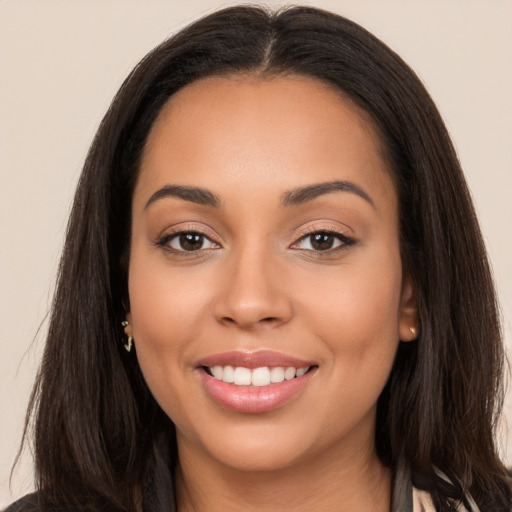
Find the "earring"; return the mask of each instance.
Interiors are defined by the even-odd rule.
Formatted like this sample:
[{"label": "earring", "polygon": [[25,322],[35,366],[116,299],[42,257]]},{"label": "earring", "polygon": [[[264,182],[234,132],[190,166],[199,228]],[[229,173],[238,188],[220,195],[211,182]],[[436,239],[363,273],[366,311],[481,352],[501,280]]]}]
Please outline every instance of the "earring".
[{"label": "earring", "polygon": [[416,339],[417,335],[417,332],[415,327],[410,327],[409,329],[413,337],[413,339]]},{"label": "earring", "polygon": [[134,338],[133,340],[133,338],[129,332],[129,322],[125,320],[126,321],[122,321],[122,325],[124,328],[125,333],[127,336],[127,342],[123,345],[127,352],[130,352],[133,345]]}]

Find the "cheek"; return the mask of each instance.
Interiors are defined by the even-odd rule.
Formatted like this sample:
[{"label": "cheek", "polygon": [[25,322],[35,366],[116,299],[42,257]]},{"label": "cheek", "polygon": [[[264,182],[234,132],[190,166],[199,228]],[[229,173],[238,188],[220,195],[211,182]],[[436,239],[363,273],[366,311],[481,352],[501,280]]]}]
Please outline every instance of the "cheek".
[{"label": "cheek", "polygon": [[198,319],[203,317],[207,308],[204,290],[195,280],[185,279],[181,273],[173,272],[161,260],[156,262],[151,258],[141,258],[134,249],[130,263],[129,284],[131,315],[137,357],[141,370],[148,385],[156,399],[166,412],[179,408],[179,397],[184,395],[185,377],[193,370],[190,366],[190,348],[200,336],[201,324]]},{"label": "cheek", "polygon": [[399,339],[399,314],[401,291],[401,265],[399,255],[389,254],[387,258],[379,258],[378,264],[350,264],[316,280],[314,288],[309,287],[309,293],[299,294],[304,298],[299,307],[305,312],[303,316],[304,328],[314,332],[328,349],[328,361],[341,380],[352,379],[356,382],[366,377],[368,385],[375,384],[375,393],[379,394],[387,379],[397,350]]},{"label": "cheek", "polygon": [[365,339],[370,333],[380,332],[384,336],[392,335],[398,338],[398,317],[400,301],[401,279],[401,273],[399,264],[394,267],[377,266],[378,271],[368,267],[359,269],[348,267],[330,275],[326,275],[321,279],[317,278],[314,288],[305,283],[303,287],[309,287],[309,292],[304,291],[301,296],[305,298],[304,305],[311,313],[309,320],[316,323],[319,329],[330,333],[334,330],[344,337],[351,339]]},{"label": "cheek", "polygon": [[203,316],[208,302],[205,287],[201,285],[203,280],[201,275],[193,276],[191,272],[184,272],[170,266],[160,254],[135,248],[132,252],[129,276],[129,288],[131,311],[133,320],[134,336],[141,343],[145,345],[151,345],[154,351],[179,351],[180,346],[186,346],[189,340],[193,338],[199,326],[197,319]]},{"label": "cheek", "polygon": [[176,283],[168,283],[165,278],[158,278],[146,267],[140,272],[134,271],[130,277],[130,302],[133,321],[134,337],[137,343],[138,352],[151,349],[154,353],[174,352],[179,351],[180,345],[186,343],[183,337],[192,322],[190,318],[193,314],[192,305],[194,301],[190,294],[181,294],[176,288]]},{"label": "cheek", "polygon": [[[325,280],[325,286],[310,294],[307,302],[302,303],[302,311],[308,311],[304,327],[315,333],[316,338],[321,340],[326,349],[323,365],[330,377],[329,391],[334,399],[329,404],[330,414],[324,415],[327,419],[326,431],[335,434],[341,430],[348,431],[356,425],[358,421],[369,413],[374,414],[376,403],[389,377],[399,343],[398,330],[398,312],[400,301],[401,271],[398,265],[395,269],[389,268],[380,273],[364,272],[358,276],[353,268],[336,279]],[[318,404],[319,415],[322,406]]]}]

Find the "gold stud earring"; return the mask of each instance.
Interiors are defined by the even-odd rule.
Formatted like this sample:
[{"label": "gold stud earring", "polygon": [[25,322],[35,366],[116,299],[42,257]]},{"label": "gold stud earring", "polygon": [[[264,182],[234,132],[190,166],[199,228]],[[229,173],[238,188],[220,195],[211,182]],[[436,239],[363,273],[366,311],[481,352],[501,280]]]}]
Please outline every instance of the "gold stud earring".
[{"label": "gold stud earring", "polygon": [[410,327],[409,329],[413,337],[414,340],[417,336],[417,332],[415,327]]},{"label": "gold stud earring", "polygon": [[130,335],[129,330],[129,322],[125,320],[126,321],[122,321],[122,325],[124,328],[125,333],[127,336],[127,342],[123,345],[127,352],[130,352],[133,345],[133,341],[134,341],[133,337]]}]

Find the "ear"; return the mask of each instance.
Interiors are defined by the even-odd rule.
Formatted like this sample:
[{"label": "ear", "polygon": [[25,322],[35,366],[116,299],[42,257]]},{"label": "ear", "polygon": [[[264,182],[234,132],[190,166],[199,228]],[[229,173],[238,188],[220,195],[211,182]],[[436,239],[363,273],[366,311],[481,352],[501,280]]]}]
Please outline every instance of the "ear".
[{"label": "ear", "polygon": [[412,341],[418,338],[420,328],[419,309],[416,291],[411,279],[408,275],[403,278],[399,317],[399,339],[404,342]]}]

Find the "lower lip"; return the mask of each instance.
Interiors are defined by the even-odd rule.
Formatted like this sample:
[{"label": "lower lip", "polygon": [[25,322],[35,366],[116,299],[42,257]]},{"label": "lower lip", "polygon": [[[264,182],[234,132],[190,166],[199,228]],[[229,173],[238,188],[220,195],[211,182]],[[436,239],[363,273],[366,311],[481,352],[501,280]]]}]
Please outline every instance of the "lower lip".
[{"label": "lower lip", "polygon": [[266,386],[239,386],[218,380],[208,374],[202,369],[198,369],[203,383],[210,396],[222,407],[229,410],[241,413],[259,413],[268,412],[283,406],[303,390],[309,382],[315,370],[314,368],[301,377],[297,377],[287,381]]}]

